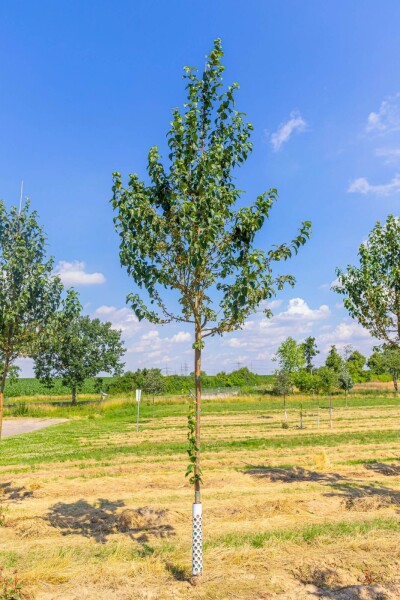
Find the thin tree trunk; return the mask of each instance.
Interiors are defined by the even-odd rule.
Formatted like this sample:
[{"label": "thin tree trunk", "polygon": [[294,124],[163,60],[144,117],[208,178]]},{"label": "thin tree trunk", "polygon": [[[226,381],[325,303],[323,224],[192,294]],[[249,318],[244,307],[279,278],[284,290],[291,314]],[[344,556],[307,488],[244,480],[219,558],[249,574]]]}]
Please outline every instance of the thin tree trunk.
[{"label": "thin tree trunk", "polygon": [[3,391],[0,391],[0,441],[1,439],[2,434],[3,416],[4,396],[4,395]]},{"label": "thin tree trunk", "polygon": [[398,384],[397,375],[395,374],[393,374],[393,382],[396,395],[397,393],[398,395]]},{"label": "thin tree trunk", "polygon": [[77,403],[77,396],[76,387],[73,387],[72,390],[72,405],[74,405],[74,407]]},{"label": "thin tree trunk", "polygon": [[[196,478],[195,487],[195,503],[201,503],[201,488],[199,479],[200,471],[200,454],[201,432],[201,348],[196,346],[195,353],[195,392],[196,414],[196,429],[195,433],[196,441],[196,460],[194,474]],[[201,332],[198,328],[196,331],[196,343],[201,344],[202,337]]]},{"label": "thin tree trunk", "polygon": [[200,480],[201,470],[200,464],[201,422],[201,349],[202,335],[200,322],[196,322],[195,337],[195,391],[196,420],[195,434],[196,452],[195,456],[194,475],[195,479],[194,490],[195,494],[192,514],[193,518],[192,529],[192,575],[195,579],[202,575],[202,519],[201,486]]},{"label": "thin tree trunk", "polygon": [[3,371],[0,382],[0,441],[2,437],[3,420],[4,406],[4,392],[5,388],[6,380],[9,364],[9,360],[7,357],[7,359],[3,366]]}]

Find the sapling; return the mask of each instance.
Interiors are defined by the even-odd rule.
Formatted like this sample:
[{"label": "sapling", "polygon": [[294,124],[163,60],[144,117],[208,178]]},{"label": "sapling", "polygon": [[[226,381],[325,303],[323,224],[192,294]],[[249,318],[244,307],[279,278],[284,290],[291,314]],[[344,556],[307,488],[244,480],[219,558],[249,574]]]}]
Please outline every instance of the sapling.
[{"label": "sapling", "polygon": [[[260,194],[251,206],[234,207],[243,193],[235,185],[235,169],[245,162],[252,149],[250,138],[252,127],[235,107],[236,83],[223,90],[222,42],[218,39],[206,61],[204,72],[199,76],[195,68],[185,67],[185,84],[187,99],[183,110],[174,109],[168,139],[169,151],[167,165],[163,164],[158,147],[151,147],[148,157],[148,185],[135,174],[129,175],[128,187],[124,188],[120,173],[114,172],[113,205],[116,212],[115,224],[120,236],[120,258],[138,287],[146,291],[150,304],[146,304],[135,290],[127,299],[138,318],[163,325],[173,321],[190,325],[193,330],[195,406],[189,420],[189,465],[186,473],[194,487],[192,563],[192,573],[195,578],[202,574],[201,442],[201,367],[202,353],[206,338],[239,329],[263,301],[267,317],[271,317],[271,311],[265,302],[286,284],[294,284],[292,275],[274,275],[273,263],[290,258],[306,241],[310,234],[310,222],[303,222],[298,234],[290,244],[275,244],[267,251],[254,247],[255,236],[261,229],[277,197],[275,188]],[[167,299],[172,301],[173,309],[168,308]]]}]

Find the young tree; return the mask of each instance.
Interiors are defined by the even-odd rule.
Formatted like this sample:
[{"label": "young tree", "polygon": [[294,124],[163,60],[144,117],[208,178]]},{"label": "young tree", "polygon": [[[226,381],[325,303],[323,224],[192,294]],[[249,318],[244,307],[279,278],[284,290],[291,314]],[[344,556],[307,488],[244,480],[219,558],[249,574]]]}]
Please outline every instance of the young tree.
[{"label": "young tree", "polygon": [[287,419],[286,400],[286,396],[293,392],[293,385],[290,372],[282,369],[275,373],[275,379],[273,389],[274,393],[284,397],[284,418]]},{"label": "young tree", "polygon": [[[306,241],[310,233],[310,222],[303,223],[298,235],[290,244],[279,244],[266,251],[254,248],[255,236],[262,227],[277,197],[277,191],[272,189],[259,195],[252,206],[234,209],[242,193],[234,184],[234,170],[246,160],[252,148],[250,137],[253,127],[244,121],[244,115],[235,108],[236,83],[222,90],[223,70],[221,40],[216,40],[201,77],[192,67],[185,67],[187,98],[183,111],[175,108],[168,137],[169,153],[168,167],[163,164],[157,147],[150,148],[148,159],[148,173],[150,182],[147,186],[137,175],[130,175],[128,187],[124,189],[120,173],[114,173],[113,205],[116,212],[115,223],[120,236],[120,259],[139,288],[145,288],[151,305],[159,308],[151,310],[136,292],[126,298],[139,318],[162,324],[174,321],[191,324],[194,330],[195,394],[195,413],[189,420],[189,475],[195,489],[194,517],[193,576],[202,573],[201,545],[201,495],[200,436],[201,392],[201,359],[205,338],[239,329],[262,301],[270,298],[287,283],[292,285],[295,281],[291,275],[274,275],[273,263],[290,258]],[[168,309],[166,298],[178,298],[179,312]],[[164,294],[164,290],[173,290],[175,294]]]},{"label": "young tree", "polygon": [[305,364],[305,359],[303,345],[296,342],[292,337],[288,337],[279,347],[273,360],[277,361],[280,365],[280,369],[289,372],[290,374],[303,368]]},{"label": "young tree", "polygon": [[333,370],[327,366],[323,366],[325,367],[321,367],[317,370],[317,374],[320,379],[321,385],[321,390],[327,395],[329,395],[329,406],[330,424],[330,428],[334,427],[333,426],[332,413],[333,415],[332,406],[332,397],[331,395],[334,387],[338,385],[338,374]]},{"label": "young tree", "polygon": [[37,339],[41,332],[46,329],[58,309],[63,287],[59,278],[52,276],[53,260],[46,258],[46,237],[38,222],[37,212],[31,212],[29,202],[19,210],[13,206],[8,212],[3,202],[0,202],[0,439],[2,430],[4,393],[7,378],[12,372],[13,366],[17,358],[31,355],[35,350]]},{"label": "young tree", "polygon": [[306,368],[308,372],[312,373],[313,366],[312,359],[320,352],[317,347],[315,337],[309,336],[305,340],[301,345],[303,352],[306,364]]},{"label": "young tree", "polygon": [[121,339],[121,332],[111,328],[111,323],[103,323],[98,319],[91,319],[87,316],[81,316],[80,307],[75,294],[70,294],[64,304],[64,309],[59,315],[53,329],[49,331],[42,337],[38,350],[33,356],[35,376],[51,387],[53,378],[62,378],[63,384],[71,389],[72,399],[72,405],[76,404],[77,394],[83,386],[85,379],[95,377],[100,373],[105,372],[113,375],[121,373],[123,365],[120,361],[126,350]]},{"label": "young tree", "polygon": [[156,368],[151,368],[153,369],[146,370],[143,380],[142,388],[145,393],[152,395],[152,416],[154,419],[154,413],[155,395],[160,394],[164,392],[166,388],[165,379],[160,369]]},{"label": "young tree", "polygon": [[320,380],[320,390],[329,396],[337,385],[338,377],[337,373],[325,365],[324,367],[320,367],[316,370],[316,374]]},{"label": "young tree", "polygon": [[344,304],[351,316],[370,332],[372,336],[393,347],[400,347],[400,218],[389,215],[385,224],[377,222],[365,243],[361,244],[359,251],[360,262],[359,266],[352,266],[348,265],[346,274],[337,268],[338,283],[332,288],[337,292],[345,296]]},{"label": "young tree", "polygon": [[325,362],[325,366],[336,373],[339,373],[342,369],[344,365],[344,361],[338,352],[335,345],[332,345]]},{"label": "young tree", "polygon": [[338,377],[338,386],[339,388],[345,391],[346,405],[347,407],[347,402],[348,392],[353,388],[354,384],[352,377],[349,371],[345,368],[343,368],[339,374]]}]

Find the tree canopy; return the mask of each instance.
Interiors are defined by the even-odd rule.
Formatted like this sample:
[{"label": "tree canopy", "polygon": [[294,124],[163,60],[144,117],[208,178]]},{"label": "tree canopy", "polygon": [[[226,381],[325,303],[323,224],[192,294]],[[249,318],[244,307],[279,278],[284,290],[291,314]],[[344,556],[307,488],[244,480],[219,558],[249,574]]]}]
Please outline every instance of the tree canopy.
[{"label": "tree canopy", "polygon": [[[289,258],[309,238],[310,222],[303,223],[298,235],[288,244],[275,244],[268,252],[254,248],[255,235],[261,229],[277,197],[277,191],[272,189],[259,195],[253,205],[235,210],[234,206],[243,193],[234,186],[233,170],[245,161],[252,149],[250,135],[253,128],[235,107],[236,83],[222,91],[223,55],[220,40],[216,40],[201,77],[193,67],[184,67],[187,98],[184,111],[175,108],[168,137],[169,166],[163,165],[157,146],[151,148],[148,157],[148,173],[151,184],[147,185],[136,175],[130,175],[127,189],[123,187],[121,173],[114,173],[113,204],[116,211],[115,223],[121,239],[120,252],[121,261],[138,286],[146,290],[151,304],[158,307],[159,311],[150,310],[137,293],[129,294],[128,300],[139,319],[146,318],[151,322],[164,323],[175,320],[193,323],[203,338],[216,333],[220,334],[240,328],[246,319],[262,301],[268,299],[286,283],[294,284],[292,275],[274,275],[272,269],[275,262]],[[168,309],[162,295],[162,288],[178,291],[181,313],[175,313]]]},{"label": "tree canopy", "polygon": [[37,377],[51,386],[53,378],[61,378],[64,385],[71,389],[73,403],[76,403],[77,392],[81,389],[86,378],[95,377],[100,373],[104,372],[114,375],[121,373],[123,365],[120,358],[125,354],[125,349],[121,339],[121,332],[112,329],[111,323],[103,323],[98,319],[94,319],[80,314],[81,308],[75,293],[71,292],[63,303],[63,308],[57,316],[53,326],[41,339],[38,351],[33,355],[35,372]]},{"label": "tree canopy", "polygon": [[338,283],[332,288],[337,292],[344,295],[344,305],[351,315],[376,338],[393,347],[400,347],[400,218],[389,215],[384,225],[378,221],[366,240],[359,248],[359,266],[348,265],[347,272],[337,269]]},{"label": "tree canopy", "polygon": [[305,360],[307,372],[308,371],[311,373],[314,366],[312,361],[314,357],[318,355],[320,351],[318,349],[316,343],[315,337],[309,336],[304,341],[301,345],[303,352]]},{"label": "tree canopy", "polygon": [[344,365],[344,360],[338,352],[335,345],[332,345],[326,359],[325,363],[326,367],[327,367],[336,373],[339,373],[342,369]]},{"label": "tree canopy", "polygon": [[303,345],[296,342],[292,337],[288,337],[279,347],[273,360],[278,362],[281,370],[292,373],[303,368],[305,364],[305,359]]},{"label": "tree canopy", "polygon": [[1,437],[3,406],[3,397],[7,376],[15,373],[15,362],[17,358],[31,356],[35,351],[40,334],[48,328],[59,307],[63,287],[59,278],[52,275],[53,260],[46,257],[46,239],[43,229],[39,224],[37,212],[31,211],[29,201],[19,210],[13,206],[8,212],[3,202],[0,202],[0,437]]}]

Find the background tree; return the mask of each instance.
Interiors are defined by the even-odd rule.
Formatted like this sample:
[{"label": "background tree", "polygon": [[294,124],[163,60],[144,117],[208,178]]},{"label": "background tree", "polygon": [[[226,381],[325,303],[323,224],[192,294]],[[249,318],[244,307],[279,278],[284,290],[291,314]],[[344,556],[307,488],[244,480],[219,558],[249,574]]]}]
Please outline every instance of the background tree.
[{"label": "background tree", "polygon": [[284,402],[284,418],[287,419],[286,400],[286,396],[292,393],[293,389],[293,385],[290,372],[282,369],[275,372],[275,378],[273,388],[273,392],[278,395],[283,396]]},{"label": "background tree", "polygon": [[306,370],[301,370],[294,374],[293,381],[296,386],[300,392],[305,393],[311,393],[316,394],[320,392],[321,386],[321,381],[319,376],[315,372],[311,373]]},{"label": "background tree", "polygon": [[37,212],[31,212],[29,203],[25,204],[19,212],[14,206],[8,212],[3,202],[0,202],[0,439],[2,430],[4,393],[7,377],[13,373],[12,368],[17,358],[29,356],[35,351],[36,343],[39,335],[49,324],[59,307],[63,287],[59,277],[52,277],[53,259],[46,259],[46,237],[38,222]]},{"label": "background tree", "polygon": [[337,386],[338,378],[338,374],[327,366],[322,366],[324,367],[320,367],[316,370],[316,374],[320,379],[320,388],[323,393],[330,395],[335,387]]},{"label": "background tree", "polygon": [[[292,275],[273,275],[274,262],[288,259],[306,242],[310,232],[310,223],[304,222],[299,233],[290,244],[275,244],[267,251],[256,249],[253,243],[277,197],[277,191],[272,189],[259,195],[252,206],[234,208],[242,193],[234,184],[234,170],[246,160],[252,148],[250,137],[253,128],[235,108],[236,83],[222,90],[223,70],[221,40],[216,40],[201,77],[193,67],[185,67],[185,84],[187,100],[182,111],[175,108],[168,137],[169,153],[167,167],[163,164],[157,147],[151,148],[148,157],[148,174],[150,182],[147,186],[135,173],[129,177],[128,187],[124,189],[120,173],[114,173],[113,206],[116,211],[115,223],[120,236],[120,260],[139,288],[145,288],[152,310],[137,293],[129,294],[127,299],[138,318],[161,324],[173,321],[190,323],[194,330],[195,394],[195,412],[189,419],[189,467],[187,473],[196,490],[193,510],[196,540],[200,534],[197,524],[201,517],[200,417],[201,411],[201,358],[205,338],[241,328],[245,321],[261,302],[270,298],[287,283],[294,284]],[[168,308],[166,299],[173,299],[174,295],[164,290],[174,290],[181,311],[175,312]],[[194,556],[193,575],[202,574],[201,551]]]},{"label": "background tree", "polygon": [[345,367],[348,372],[351,376],[354,381],[362,381],[365,375],[364,367],[366,363],[366,357],[361,354],[358,350],[354,350],[348,357],[345,363]]},{"label": "background tree", "polygon": [[291,374],[303,368],[305,364],[305,359],[303,345],[296,342],[292,337],[288,337],[279,347],[273,360],[279,362],[280,369],[286,371]]},{"label": "background tree", "polygon": [[348,266],[345,273],[337,268],[338,283],[332,288],[337,292],[345,296],[344,305],[351,315],[377,339],[393,347],[400,347],[400,218],[389,215],[385,224],[377,222],[365,243],[361,244],[359,251],[360,262],[359,266]]},{"label": "background tree", "polygon": [[321,391],[329,396],[329,406],[330,424],[330,428],[334,427],[333,426],[333,421],[332,417],[333,413],[332,408],[332,397],[331,395],[333,390],[338,384],[338,373],[333,370],[327,366],[324,366],[317,369],[317,374],[320,379],[321,385]]},{"label": "background tree", "polygon": [[315,337],[308,336],[305,340],[301,345],[303,352],[305,360],[306,366],[307,371],[311,373],[313,368],[313,359],[319,352],[316,344]]},{"label": "background tree", "polygon": [[398,393],[398,379],[400,371],[400,348],[396,348],[392,346],[386,346],[384,345],[383,349],[384,365],[385,363],[386,372],[389,372],[392,376],[393,383],[396,394]]},{"label": "background tree", "polygon": [[157,368],[147,369],[144,376],[142,386],[143,391],[147,394],[152,395],[152,416],[154,419],[154,413],[155,395],[159,395],[163,393],[166,388],[165,379],[162,374],[161,370]]},{"label": "background tree", "polygon": [[367,365],[371,372],[376,375],[381,375],[387,373],[387,367],[384,356],[382,347],[375,347],[372,355],[368,358]]},{"label": "background tree", "polygon": [[336,373],[339,373],[342,369],[344,365],[343,359],[338,352],[335,345],[332,345],[325,362],[325,366]]},{"label": "background tree", "polygon": [[346,368],[343,368],[339,374],[337,379],[339,388],[345,391],[346,405],[347,407],[347,404],[348,392],[353,388],[354,384],[354,382],[350,373]]},{"label": "background tree", "polygon": [[121,332],[111,328],[111,323],[103,323],[98,319],[91,319],[87,316],[81,316],[80,307],[75,294],[71,293],[68,297],[52,329],[47,331],[42,337],[38,351],[33,355],[35,376],[51,387],[53,378],[62,378],[63,384],[71,389],[72,404],[76,404],[77,394],[83,386],[85,379],[95,377],[102,372],[114,375],[121,372],[123,365],[120,360],[126,351],[121,340]]}]

